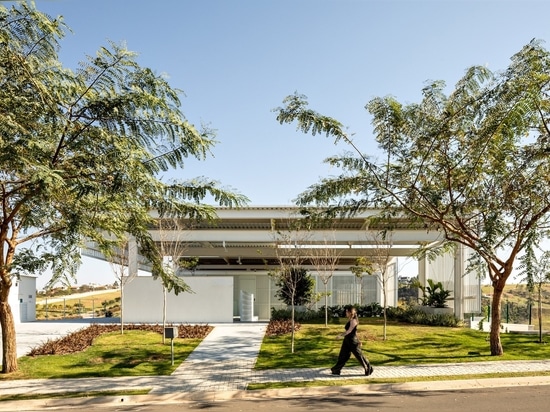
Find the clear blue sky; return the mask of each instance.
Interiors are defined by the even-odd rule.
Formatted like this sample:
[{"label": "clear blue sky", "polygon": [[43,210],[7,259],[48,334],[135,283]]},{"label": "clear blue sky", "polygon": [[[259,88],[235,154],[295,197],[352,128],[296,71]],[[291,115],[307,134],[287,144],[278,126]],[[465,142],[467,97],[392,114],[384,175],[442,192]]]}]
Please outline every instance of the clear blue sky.
[{"label": "clear blue sky", "polygon": [[[336,172],[323,164],[323,159],[346,149],[323,137],[304,135],[288,125],[279,125],[272,110],[281,105],[284,97],[297,91],[308,96],[311,108],[336,118],[355,133],[355,142],[368,153],[374,151],[369,115],[363,106],[376,96],[392,95],[404,103],[418,102],[422,88],[427,80],[445,80],[450,89],[469,66],[481,64],[495,71],[506,69],[511,57],[533,38],[550,40],[550,2],[543,0],[261,0],[93,0],[36,0],[37,9],[54,16],[62,15],[73,32],[62,41],[61,59],[65,66],[72,67],[110,41],[126,43],[128,49],[139,52],[139,63],[168,76],[172,85],[183,90],[182,111],[194,125],[206,124],[217,131],[217,144],[212,157],[203,162],[190,161],[185,169],[174,174],[181,178],[208,176],[248,196],[252,205],[289,205],[297,195],[322,177]],[[78,283],[88,283],[84,274]]]}]

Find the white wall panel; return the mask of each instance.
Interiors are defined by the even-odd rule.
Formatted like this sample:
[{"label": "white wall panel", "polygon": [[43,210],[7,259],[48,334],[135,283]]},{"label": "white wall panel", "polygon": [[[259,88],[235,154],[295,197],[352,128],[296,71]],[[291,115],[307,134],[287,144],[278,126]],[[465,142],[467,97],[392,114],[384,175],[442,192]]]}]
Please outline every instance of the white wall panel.
[{"label": "white wall panel", "polygon": [[[176,296],[172,291],[167,294],[167,323],[218,323],[233,322],[233,277],[189,276],[184,278],[185,282],[191,287],[194,293],[181,293]],[[138,276],[124,286],[124,300],[123,304],[124,318],[125,323],[161,323],[163,314],[163,290],[160,280],[155,280],[149,276]]]}]

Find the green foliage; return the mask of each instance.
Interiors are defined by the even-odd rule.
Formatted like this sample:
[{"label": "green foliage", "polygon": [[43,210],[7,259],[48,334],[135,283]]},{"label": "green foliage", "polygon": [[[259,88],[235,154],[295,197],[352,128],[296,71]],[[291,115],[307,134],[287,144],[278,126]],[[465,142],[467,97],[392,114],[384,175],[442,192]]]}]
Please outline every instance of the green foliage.
[{"label": "green foliage", "polygon": [[178,261],[179,266],[184,269],[188,270],[193,273],[195,273],[194,272],[198,266],[199,261],[199,257],[194,256],[196,257],[181,257]]},{"label": "green foliage", "polygon": [[29,379],[74,378],[93,377],[170,375],[210,331],[211,327],[207,325],[178,325],[179,338],[174,340],[175,364],[171,364],[171,347],[162,343],[163,325],[127,325],[128,329],[123,335],[119,331],[120,325],[112,325],[93,325],[58,339],[45,342],[40,346],[31,350],[31,355],[21,358],[20,371],[14,375],[3,375],[10,378]]},{"label": "green foliage", "polygon": [[[388,366],[473,362],[489,361],[496,362],[514,360],[546,360],[548,356],[548,346],[538,344],[531,336],[516,334],[503,334],[503,342],[511,349],[501,357],[491,356],[486,345],[486,333],[463,327],[442,327],[413,324],[390,321],[390,332],[387,340],[383,340],[383,320],[379,318],[368,318],[361,320],[358,330],[366,354],[372,365]],[[328,368],[333,365],[340,349],[340,341],[333,338],[341,331],[347,319],[341,319],[340,324],[329,324],[327,328],[322,324],[312,324],[302,323],[298,333],[296,346],[300,356],[287,356],[287,336],[277,336],[264,338],[259,357],[255,367],[259,369],[284,368]],[[359,365],[352,357],[350,365]],[[364,385],[364,379],[360,382]]]},{"label": "green foliage", "polygon": [[[494,73],[482,65],[469,68],[450,93],[446,95],[446,85],[441,81],[431,81],[423,88],[421,101],[404,105],[391,96],[374,98],[365,106],[373,118],[374,137],[382,154],[371,159],[360,146],[362,142],[356,135],[353,139],[338,121],[309,109],[306,97],[296,93],[284,99],[284,106],[276,110],[279,123],[296,123],[298,129],[306,133],[325,134],[336,142],[344,141],[353,149],[352,153],[329,157],[325,162],[341,170],[333,177],[325,178],[300,195],[298,203],[302,207],[318,206],[329,215],[349,216],[370,207],[381,208],[383,220],[406,219],[412,227],[441,231],[441,239],[436,250],[425,247],[424,254],[441,253],[451,249],[454,242],[472,249],[480,258],[473,270],[487,269],[491,281],[495,286],[494,300],[501,300],[500,292],[512,273],[516,257],[525,248],[528,238],[546,230],[550,216],[550,186],[547,179],[550,174],[550,137],[548,96],[550,92],[550,54],[537,40],[533,40],[512,57],[509,67],[503,71]],[[492,332],[490,343],[494,356],[503,354],[498,329]],[[492,322],[500,323],[498,312],[492,312]]]},{"label": "green foliage", "polygon": [[393,307],[387,308],[387,313],[388,319],[401,322],[422,325],[448,327],[458,327],[463,325],[463,322],[453,314],[428,314],[413,305],[409,307]]},{"label": "green foliage", "polygon": [[[95,340],[105,334],[112,333],[118,333],[120,325],[112,324],[107,325],[93,324],[85,328],[78,330],[60,338],[46,341],[39,346],[31,349],[28,356],[32,356],[62,354],[67,354],[80,352],[85,350],[94,344]],[[201,339],[207,336],[213,328],[207,325],[178,325],[178,338],[193,339]],[[153,332],[159,335],[164,334],[164,326],[156,324],[130,324],[125,326],[126,331],[130,331]]]},{"label": "green foliage", "polygon": [[271,275],[275,277],[277,289],[276,295],[279,299],[288,305],[293,306],[299,306],[308,304],[313,297],[314,289],[314,280],[305,268],[288,267]]},{"label": "green foliage", "polygon": [[[366,305],[353,305],[356,309],[357,313],[359,317],[379,317],[383,314],[383,309],[377,301]],[[325,307],[323,306],[316,310],[307,310],[295,312],[295,319],[300,322],[317,321],[324,319],[325,315]],[[327,308],[329,318],[336,319],[345,317],[346,309],[350,306],[346,305],[335,305]],[[291,319],[291,309],[279,309],[271,308],[271,320],[282,320]]]},{"label": "green foliage", "polygon": [[[0,197],[3,212],[0,218],[0,237],[1,241],[0,272],[1,307],[6,304],[13,277],[23,272],[42,271],[49,266],[53,275],[51,285],[61,281],[68,284],[74,277],[80,263],[80,250],[86,240],[94,242],[102,253],[108,256],[131,235],[136,241],[140,254],[150,262],[153,277],[159,277],[166,288],[176,294],[190,289],[183,279],[165,270],[160,253],[148,230],[154,223],[152,209],[162,216],[212,220],[215,216],[214,206],[200,203],[208,196],[220,205],[231,207],[245,204],[249,199],[209,179],[188,177],[184,179],[162,180],[158,177],[170,169],[183,169],[187,158],[205,160],[215,142],[212,130],[195,128],[181,112],[180,91],[171,87],[166,78],[137,63],[137,54],[113,43],[100,48],[74,71],[62,66],[58,54],[60,42],[67,29],[61,17],[54,19],[36,10],[34,2],[17,2],[9,9],[0,4]],[[1,311],[3,331],[3,373],[17,369],[14,328],[9,312]],[[21,244],[40,244],[18,255]]]},{"label": "green foliage", "polygon": [[42,246],[34,251],[35,255],[21,254],[17,261],[0,261],[0,266],[9,272],[2,276],[3,282],[18,268],[33,270],[48,263],[54,274],[53,282],[76,273],[83,238],[96,242],[101,251],[108,255],[114,246],[130,234],[136,238],[141,252],[151,263],[154,275],[162,278],[167,287],[177,293],[187,289],[186,285],[163,270],[161,258],[147,230],[153,222],[150,211],[157,210],[161,216],[184,216],[193,219],[215,219],[214,207],[199,203],[208,196],[221,205],[233,206],[245,203],[246,197],[220,187],[217,182],[203,178],[161,181],[158,174],[174,168],[183,168],[188,157],[204,160],[215,143],[212,131],[196,129],[181,112],[180,91],[171,87],[164,77],[155,75],[152,70],[138,65],[135,53],[115,44],[100,48],[94,56],[89,56],[76,72],[62,67],[58,55],[59,42],[67,29],[61,19],[52,19],[36,10],[32,3],[21,2],[10,9],[0,6],[0,98],[0,167],[2,171],[2,202],[4,211],[0,227],[1,237],[10,251],[18,245],[39,238]]},{"label": "green foliage", "polygon": [[[378,302],[373,302],[366,305],[352,305],[356,310],[358,317],[378,317],[383,315],[383,309]],[[333,306],[329,306],[328,309],[329,316],[334,318],[335,317],[344,318],[346,310],[349,306],[347,305],[337,305]],[[319,309],[319,312],[324,314],[324,307]]]},{"label": "green foliage", "polygon": [[350,267],[350,270],[356,277],[361,278],[365,274],[372,275],[376,272],[375,265],[372,259],[364,256],[361,256],[356,259],[356,265]]},{"label": "green foliage", "polygon": [[[306,309],[306,310],[295,311],[294,315],[295,321],[300,322],[305,322],[312,321],[320,319],[320,315],[317,311],[311,310]],[[281,309],[271,308],[271,316],[270,320],[272,321],[291,320],[292,316],[291,309]]]},{"label": "green foliage", "polygon": [[415,280],[414,284],[422,293],[421,301],[422,305],[432,307],[439,308],[443,308],[447,306],[446,303],[448,298],[451,294],[451,291],[444,288],[442,282],[440,281],[436,283],[431,279],[427,279],[428,286],[424,286],[420,284],[418,280]]}]

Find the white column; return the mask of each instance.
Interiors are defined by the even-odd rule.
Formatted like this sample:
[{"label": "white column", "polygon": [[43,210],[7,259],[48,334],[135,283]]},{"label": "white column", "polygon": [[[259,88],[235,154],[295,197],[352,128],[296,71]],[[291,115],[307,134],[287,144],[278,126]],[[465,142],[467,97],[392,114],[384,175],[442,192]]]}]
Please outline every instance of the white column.
[{"label": "white column", "polygon": [[135,239],[132,235],[128,241],[128,274],[129,278],[133,278],[133,277],[137,276],[138,270],[138,261],[137,244]]},{"label": "white column", "polygon": [[454,312],[456,317],[462,319],[464,315],[464,289],[465,253],[464,246],[459,244],[457,247],[455,254],[454,271]]}]

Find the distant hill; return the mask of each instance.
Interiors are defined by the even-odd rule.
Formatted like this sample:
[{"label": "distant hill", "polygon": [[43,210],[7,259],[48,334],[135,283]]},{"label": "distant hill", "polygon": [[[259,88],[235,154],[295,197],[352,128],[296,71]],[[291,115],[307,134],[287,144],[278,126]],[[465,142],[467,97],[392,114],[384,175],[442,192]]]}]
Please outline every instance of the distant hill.
[{"label": "distant hill", "polygon": [[[505,287],[501,303],[501,314],[503,322],[518,323],[528,324],[531,318],[531,324],[538,324],[538,296],[536,292],[530,294],[527,288],[526,284],[510,284]],[[550,328],[550,285],[543,285],[542,292],[542,316],[543,326],[546,330]],[[492,286],[482,286],[482,306],[486,314],[488,305],[490,305],[493,292]]]}]

